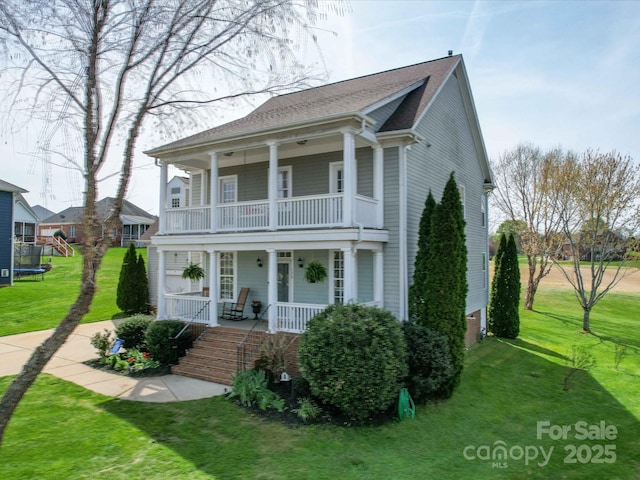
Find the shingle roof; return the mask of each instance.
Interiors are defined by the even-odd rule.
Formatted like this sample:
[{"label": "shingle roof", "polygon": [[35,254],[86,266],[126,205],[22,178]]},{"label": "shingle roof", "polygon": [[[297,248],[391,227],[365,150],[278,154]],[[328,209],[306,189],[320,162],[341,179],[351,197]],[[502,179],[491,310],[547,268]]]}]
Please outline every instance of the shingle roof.
[{"label": "shingle roof", "polygon": [[363,112],[368,108],[419,82],[424,82],[405,99],[403,105],[410,101],[408,109],[402,108],[402,114],[394,115],[379,129],[383,131],[403,130],[412,128],[439,88],[462,58],[457,55],[343,81],[271,98],[245,117],[173,142],[149,151],[151,155],[165,151],[192,146],[270,129],[299,122],[319,120],[329,117]]},{"label": "shingle roof", "polygon": [[[41,221],[42,224],[57,223],[82,223],[83,219],[83,207],[70,207]],[[155,217],[139,207],[124,199],[121,214],[122,215],[137,217],[143,217],[152,221]],[[113,207],[115,199],[110,196],[96,202],[96,209],[98,218],[105,220]]]}]

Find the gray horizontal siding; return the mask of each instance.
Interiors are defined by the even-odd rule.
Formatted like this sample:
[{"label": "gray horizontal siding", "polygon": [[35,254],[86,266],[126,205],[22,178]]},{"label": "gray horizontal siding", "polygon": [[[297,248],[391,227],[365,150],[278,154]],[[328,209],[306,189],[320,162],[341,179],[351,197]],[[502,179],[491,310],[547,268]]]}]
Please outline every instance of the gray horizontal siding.
[{"label": "gray horizontal siding", "polygon": [[430,189],[438,202],[441,198],[442,192],[451,172],[454,171],[457,184],[465,187],[466,233],[468,256],[468,271],[467,276],[469,287],[467,299],[467,312],[472,312],[486,306],[486,291],[483,280],[482,261],[482,253],[486,251],[487,231],[481,220],[481,207],[484,179],[468,119],[465,113],[462,97],[456,76],[451,76],[416,130],[427,140],[411,147],[408,159],[408,194],[407,233],[409,265],[409,282],[412,283],[414,264],[417,247],[419,224],[427,195]]},{"label": "gray horizontal siding", "polygon": [[384,248],[384,307],[395,315],[399,315],[400,308],[399,287],[401,283],[400,276],[399,223],[400,215],[399,192],[399,147],[384,148],[384,177],[385,181],[384,194],[384,227],[389,233],[389,239]]}]

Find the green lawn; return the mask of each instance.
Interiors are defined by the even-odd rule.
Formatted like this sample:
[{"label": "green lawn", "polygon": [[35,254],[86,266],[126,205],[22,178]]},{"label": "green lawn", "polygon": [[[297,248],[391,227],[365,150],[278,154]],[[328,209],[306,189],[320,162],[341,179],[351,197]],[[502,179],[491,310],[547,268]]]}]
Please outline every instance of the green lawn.
[{"label": "green lawn", "polygon": [[[15,281],[12,287],[0,288],[0,303],[3,307],[2,318],[0,322],[0,336],[46,329],[55,327],[67,313],[71,305],[75,300],[80,290],[80,279],[82,267],[82,257],[77,251],[75,257],[53,257],[53,269],[44,275],[44,280],[27,277]],[[119,274],[127,248],[111,248],[107,251],[97,276],[98,290],[88,315],[83,319],[83,323],[99,321],[116,318],[122,315],[116,304],[116,293]],[[146,263],[146,249],[138,249],[138,253],[143,255]]]},{"label": "green lawn", "polygon": [[[592,326],[598,337],[580,333],[581,313],[570,291],[547,291],[542,287],[536,301],[537,312],[522,312],[521,338],[511,341],[489,338],[469,351],[461,385],[449,401],[418,408],[416,419],[376,427],[346,428],[322,426],[289,428],[249,415],[223,398],[164,404],[151,404],[110,399],[48,376],[42,376],[28,393],[9,426],[0,455],[0,479],[48,478],[163,479],[167,478],[268,479],[543,479],[625,479],[640,478],[640,333],[637,322],[638,296],[611,294],[593,311]],[[567,372],[567,358],[573,345],[588,347],[599,363],[589,373],[577,373],[569,391],[563,391],[563,380]],[[577,422],[595,425],[618,429],[615,438],[587,440],[575,439]],[[537,438],[537,422],[571,426],[566,439]],[[512,452],[505,465],[477,458],[502,443]],[[627,354],[615,370],[615,343],[627,345]],[[616,455],[614,463],[603,463],[605,450]],[[538,457],[527,462],[518,453],[525,452]],[[10,378],[0,379],[0,390],[6,388]],[[550,460],[544,464],[541,447]],[[571,456],[572,446],[579,455]]]}]

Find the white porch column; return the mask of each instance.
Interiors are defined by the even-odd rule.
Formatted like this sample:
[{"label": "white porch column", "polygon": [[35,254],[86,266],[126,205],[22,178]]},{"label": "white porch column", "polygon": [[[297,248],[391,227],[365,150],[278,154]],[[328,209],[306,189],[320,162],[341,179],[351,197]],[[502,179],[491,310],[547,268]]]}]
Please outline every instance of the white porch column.
[{"label": "white porch column", "polygon": [[157,319],[166,319],[166,311],[165,292],[166,286],[165,282],[166,270],[165,251],[160,248],[157,249],[158,255],[158,269],[157,276],[158,274],[157,285]]},{"label": "white porch column", "polygon": [[213,249],[208,250],[209,258],[209,269],[208,280],[210,304],[210,311],[209,326],[218,326],[218,272],[217,251]]},{"label": "white porch column", "polygon": [[276,230],[278,221],[277,208],[276,199],[277,201],[278,163],[278,143],[274,141],[266,142],[269,147],[269,163],[268,186],[269,210],[269,230]]},{"label": "white porch column", "polygon": [[166,219],[167,197],[168,171],[168,167],[166,163],[162,161],[160,164],[160,179],[159,222],[158,233],[162,235],[166,233]]},{"label": "white porch column", "polygon": [[384,179],[383,148],[379,145],[373,146],[373,197],[377,200],[376,215],[376,228],[383,228],[384,224]]},{"label": "white porch column", "polygon": [[342,248],[344,263],[344,304],[352,303],[356,300],[355,283],[355,263],[353,254],[351,248]]},{"label": "white porch column", "polygon": [[373,281],[374,291],[374,300],[379,308],[384,308],[384,260],[383,249],[378,250],[374,250],[374,277]]},{"label": "white porch column", "polygon": [[355,199],[356,185],[355,147],[355,138],[352,130],[343,131],[343,168],[344,178],[343,201],[343,226],[348,227],[353,226],[353,215]]},{"label": "white porch column", "polygon": [[217,230],[217,213],[218,191],[218,161],[216,152],[210,152],[210,186],[211,206],[210,217],[210,232],[214,234]]},{"label": "white porch column", "polygon": [[277,252],[275,249],[267,249],[268,257],[268,306],[269,310],[268,321],[268,332],[273,333],[277,332],[277,309],[278,287],[278,275]]}]

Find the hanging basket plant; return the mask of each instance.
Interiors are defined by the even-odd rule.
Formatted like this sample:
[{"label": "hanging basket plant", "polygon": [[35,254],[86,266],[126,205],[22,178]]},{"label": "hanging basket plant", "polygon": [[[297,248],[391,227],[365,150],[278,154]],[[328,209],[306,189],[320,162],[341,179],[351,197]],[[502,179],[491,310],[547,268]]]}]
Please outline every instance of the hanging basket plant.
[{"label": "hanging basket plant", "polygon": [[190,263],[184,270],[182,274],[182,278],[189,279],[196,281],[205,278],[205,270],[198,264]]},{"label": "hanging basket plant", "polygon": [[328,274],[326,268],[319,262],[314,260],[308,263],[305,270],[305,279],[310,283],[322,282],[326,279]]}]

